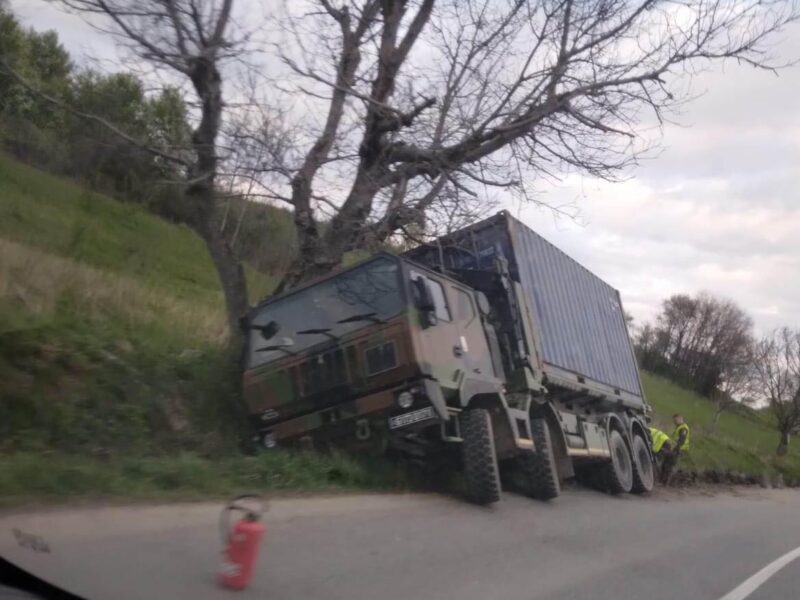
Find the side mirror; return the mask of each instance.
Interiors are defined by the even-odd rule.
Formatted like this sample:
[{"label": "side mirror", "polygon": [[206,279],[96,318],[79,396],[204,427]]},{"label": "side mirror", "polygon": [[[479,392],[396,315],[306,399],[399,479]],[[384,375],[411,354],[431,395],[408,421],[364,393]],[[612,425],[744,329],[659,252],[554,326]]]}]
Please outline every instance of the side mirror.
[{"label": "side mirror", "polygon": [[483,292],[478,291],[476,294],[477,304],[480,311],[483,316],[487,316],[490,314],[491,308],[488,298]]},{"label": "side mirror", "polygon": [[277,334],[280,330],[280,325],[276,321],[272,320],[264,325],[253,325],[252,328],[258,330],[264,340],[269,340]]},{"label": "side mirror", "polygon": [[413,295],[416,308],[423,312],[430,312],[435,311],[435,307],[431,293],[424,279],[420,277],[412,280]]},{"label": "side mirror", "polygon": [[431,294],[426,282],[422,277],[412,279],[413,296],[415,307],[420,311],[421,322],[424,328],[427,328],[436,325],[438,321],[435,312],[435,305]]}]

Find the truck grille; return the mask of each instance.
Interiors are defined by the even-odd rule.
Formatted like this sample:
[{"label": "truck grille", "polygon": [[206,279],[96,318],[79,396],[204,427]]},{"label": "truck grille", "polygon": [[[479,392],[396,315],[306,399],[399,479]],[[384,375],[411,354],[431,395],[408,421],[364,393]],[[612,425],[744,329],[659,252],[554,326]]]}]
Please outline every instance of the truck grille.
[{"label": "truck grille", "polygon": [[338,348],[316,356],[302,363],[297,367],[301,384],[303,396],[308,397],[347,384],[347,369],[342,349]]}]

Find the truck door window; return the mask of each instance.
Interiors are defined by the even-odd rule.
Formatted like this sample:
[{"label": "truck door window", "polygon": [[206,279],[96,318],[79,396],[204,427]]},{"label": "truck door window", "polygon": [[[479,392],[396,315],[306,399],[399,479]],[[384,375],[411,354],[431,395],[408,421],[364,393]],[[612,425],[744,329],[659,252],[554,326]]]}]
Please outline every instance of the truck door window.
[{"label": "truck door window", "polygon": [[429,287],[435,306],[435,313],[438,320],[443,321],[451,321],[451,317],[444,290],[441,283],[433,279],[428,278]]},{"label": "truck door window", "polygon": [[412,270],[409,277],[413,280],[420,280],[424,281],[429,292],[434,305],[434,312],[438,321],[451,321],[451,314],[442,284],[438,281]]},{"label": "truck door window", "polygon": [[463,321],[470,322],[475,316],[474,307],[471,296],[466,292],[458,288],[453,288],[455,293],[455,308],[456,316],[459,321]]}]

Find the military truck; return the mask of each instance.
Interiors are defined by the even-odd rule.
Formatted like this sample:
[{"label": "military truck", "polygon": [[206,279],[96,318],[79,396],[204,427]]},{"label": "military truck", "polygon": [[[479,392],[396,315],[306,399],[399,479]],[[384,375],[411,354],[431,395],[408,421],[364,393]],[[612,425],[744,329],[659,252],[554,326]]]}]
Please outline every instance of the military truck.
[{"label": "military truck", "polygon": [[246,320],[244,392],[259,444],[269,448],[302,440],[380,440],[384,446],[420,460],[462,468],[467,498],[482,505],[500,499],[501,480],[534,498],[551,499],[559,494],[562,481],[581,475],[613,494],[650,491],[655,481],[646,416],[648,412],[618,292],[507,213],[503,213],[399,256],[381,253],[354,266],[269,299],[254,308]]}]

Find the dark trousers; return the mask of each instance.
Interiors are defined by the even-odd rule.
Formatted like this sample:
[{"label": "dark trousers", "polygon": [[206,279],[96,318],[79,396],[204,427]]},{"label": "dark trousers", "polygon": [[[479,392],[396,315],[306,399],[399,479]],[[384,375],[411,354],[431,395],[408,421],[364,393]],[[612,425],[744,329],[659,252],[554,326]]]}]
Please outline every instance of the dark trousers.
[{"label": "dark trousers", "polygon": [[658,454],[663,455],[659,463],[659,469],[660,481],[662,485],[669,485],[670,480],[673,471],[679,459],[679,452],[663,451]]}]

